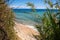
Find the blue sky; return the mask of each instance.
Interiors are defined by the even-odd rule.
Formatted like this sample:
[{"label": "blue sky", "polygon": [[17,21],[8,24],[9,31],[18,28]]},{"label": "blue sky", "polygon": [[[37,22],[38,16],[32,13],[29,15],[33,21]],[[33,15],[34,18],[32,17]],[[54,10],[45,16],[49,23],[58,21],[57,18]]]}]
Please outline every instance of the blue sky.
[{"label": "blue sky", "polygon": [[[43,0],[10,0],[9,2],[9,6],[12,8],[23,9],[29,9],[31,7],[27,6],[26,2],[27,3],[30,2],[34,4],[36,9],[46,9],[46,7],[50,7],[48,5],[43,2]],[[54,0],[53,1],[54,3]]]}]

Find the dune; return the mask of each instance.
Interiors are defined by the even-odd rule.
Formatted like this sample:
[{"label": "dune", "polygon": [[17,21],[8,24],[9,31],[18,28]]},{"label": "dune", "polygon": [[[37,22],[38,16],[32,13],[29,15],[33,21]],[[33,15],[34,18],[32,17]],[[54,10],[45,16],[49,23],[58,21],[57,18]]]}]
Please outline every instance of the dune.
[{"label": "dune", "polygon": [[22,39],[20,40],[38,40],[32,35],[39,35],[39,32],[35,30],[32,28],[29,27],[31,26],[27,27],[29,25],[25,25],[20,23],[15,22],[15,27],[14,28],[16,32],[16,35],[20,38]]}]

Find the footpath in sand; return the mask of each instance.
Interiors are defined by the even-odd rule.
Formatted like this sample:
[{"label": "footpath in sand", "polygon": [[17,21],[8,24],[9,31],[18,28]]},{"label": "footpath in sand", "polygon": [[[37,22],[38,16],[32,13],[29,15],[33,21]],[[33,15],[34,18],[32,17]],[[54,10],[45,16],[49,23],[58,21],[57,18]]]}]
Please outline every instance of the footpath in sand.
[{"label": "footpath in sand", "polygon": [[37,31],[32,28],[26,27],[29,25],[26,25],[15,22],[15,27],[14,28],[18,36],[19,37],[23,40],[36,40],[35,36],[34,38],[33,35],[39,35],[38,31]]}]

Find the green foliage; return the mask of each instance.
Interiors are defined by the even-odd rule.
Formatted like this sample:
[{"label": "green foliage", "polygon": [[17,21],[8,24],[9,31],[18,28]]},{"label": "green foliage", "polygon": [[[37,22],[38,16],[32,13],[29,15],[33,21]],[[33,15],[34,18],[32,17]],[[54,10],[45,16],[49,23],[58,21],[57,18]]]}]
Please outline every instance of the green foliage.
[{"label": "green foliage", "polygon": [[[41,36],[40,39],[38,37],[37,39],[40,40],[42,36],[42,40],[60,40],[60,30],[59,32],[60,28],[59,26],[60,20],[60,12],[55,14],[53,13],[48,9],[47,8],[48,11],[44,13],[44,16],[43,14],[42,18],[37,14],[35,14],[34,12],[33,16],[34,14],[37,19],[38,17],[37,21],[38,19],[42,19],[39,21],[43,21],[41,22],[43,23],[36,25],[37,30],[39,31]],[[55,5],[57,9],[58,8],[59,11],[60,7],[59,2],[54,4],[54,2],[53,4],[51,0],[45,0],[45,3],[49,4],[52,9]],[[29,7],[30,5],[32,9],[33,8],[32,4],[28,4]],[[36,37],[38,36],[33,35]],[[37,17],[36,16],[36,15],[39,16]],[[59,18],[57,18],[58,15]],[[60,0],[57,0],[59,1],[60,1]]]},{"label": "green foliage", "polygon": [[47,3],[51,8],[55,7],[56,9],[60,9],[60,0],[55,0],[56,2],[55,3],[51,0],[44,0],[46,4]]},{"label": "green foliage", "polygon": [[48,3],[52,8],[53,6],[53,2],[52,4],[51,0],[43,0],[46,2],[44,3]]},{"label": "green foliage", "polygon": [[[55,15],[56,14],[52,15],[54,14],[52,13],[48,11],[48,12],[43,15],[42,20],[42,25],[36,25],[36,27],[42,36],[42,39],[45,40],[60,40],[60,30],[59,32],[60,28],[58,23],[57,25],[58,21],[58,20]],[[57,20],[56,21],[56,19],[57,19]]]},{"label": "green foliage", "polygon": [[[4,0],[0,0],[0,33],[1,35],[0,36],[2,35],[2,37],[6,37],[7,39],[3,38],[3,40],[18,40],[16,39],[16,35],[14,30],[14,15],[12,11],[10,8],[8,8],[7,4],[5,4]],[[3,34],[7,34],[7,36],[3,36]],[[0,39],[2,39],[1,36]],[[2,34],[1,33],[2,32]],[[2,29],[2,30],[1,30]]]},{"label": "green foliage", "polygon": [[36,11],[35,8],[35,7],[33,3],[28,2],[27,5],[28,7],[29,5],[34,13]]}]

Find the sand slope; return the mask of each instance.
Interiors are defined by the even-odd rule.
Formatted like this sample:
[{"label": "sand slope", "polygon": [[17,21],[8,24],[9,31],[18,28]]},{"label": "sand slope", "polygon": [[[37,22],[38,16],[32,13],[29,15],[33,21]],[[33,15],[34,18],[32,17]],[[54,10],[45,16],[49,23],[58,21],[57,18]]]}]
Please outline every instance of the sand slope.
[{"label": "sand slope", "polygon": [[15,27],[14,28],[18,36],[19,37],[23,40],[35,40],[37,39],[32,36],[34,35],[39,35],[39,33],[35,30],[31,29],[33,28],[26,27],[29,25],[26,25],[15,22]]}]

